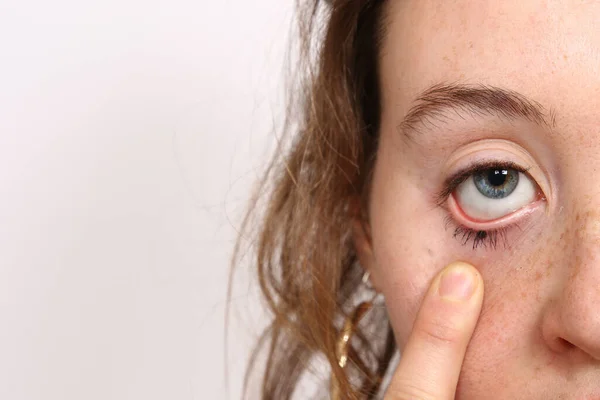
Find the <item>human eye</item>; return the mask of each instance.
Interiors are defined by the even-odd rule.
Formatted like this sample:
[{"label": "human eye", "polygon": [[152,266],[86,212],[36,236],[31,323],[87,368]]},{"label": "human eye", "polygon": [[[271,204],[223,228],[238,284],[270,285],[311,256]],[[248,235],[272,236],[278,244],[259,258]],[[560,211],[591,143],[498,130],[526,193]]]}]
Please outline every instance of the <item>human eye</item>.
[{"label": "human eye", "polygon": [[522,171],[515,168],[500,166],[480,169],[475,171],[453,191],[456,201],[467,217],[480,221],[488,221],[503,217],[529,204],[535,200],[537,191],[534,182]]},{"label": "human eye", "polygon": [[458,238],[464,245],[473,241],[473,249],[482,246],[495,248],[499,239],[506,241],[506,233],[509,227],[516,224],[521,216],[529,210],[540,200],[544,197],[538,185],[523,167],[512,162],[491,160],[471,165],[450,177],[445,183],[445,187],[442,195],[444,202],[448,201],[449,215],[448,221],[453,222],[455,226],[454,237]]}]

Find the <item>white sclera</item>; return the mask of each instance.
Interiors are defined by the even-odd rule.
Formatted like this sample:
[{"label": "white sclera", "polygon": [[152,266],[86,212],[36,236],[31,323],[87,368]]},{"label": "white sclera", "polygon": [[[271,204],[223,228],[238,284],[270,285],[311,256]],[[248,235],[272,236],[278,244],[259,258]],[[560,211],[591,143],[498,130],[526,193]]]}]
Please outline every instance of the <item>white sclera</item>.
[{"label": "white sclera", "polygon": [[495,199],[487,197],[478,190],[472,178],[468,179],[457,187],[456,192],[456,199],[461,208],[466,215],[471,218],[486,221],[497,219],[510,214],[527,205],[534,201],[536,192],[534,184],[528,176],[519,171],[519,180],[517,186],[511,194],[504,198],[500,199]]}]

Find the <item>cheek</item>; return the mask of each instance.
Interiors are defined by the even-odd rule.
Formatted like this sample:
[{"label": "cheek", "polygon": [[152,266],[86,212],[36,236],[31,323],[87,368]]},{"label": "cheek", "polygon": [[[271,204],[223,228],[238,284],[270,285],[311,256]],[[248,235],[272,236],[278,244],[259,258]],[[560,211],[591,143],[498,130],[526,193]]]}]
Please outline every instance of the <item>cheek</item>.
[{"label": "cheek", "polygon": [[[513,237],[512,243],[520,243],[504,250],[484,251],[475,254],[470,246],[462,246],[443,225],[443,216],[418,208],[394,218],[383,218],[374,228],[376,267],[382,284],[380,289],[385,297],[391,323],[401,352],[407,342],[423,297],[433,277],[447,264],[456,260],[462,260],[472,263],[481,271],[485,286],[485,297],[479,321],[471,341],[464,361],[458,393],[468,393],[457,398],[485,398],[492,390],[501,394],[522,393],[524,386],[536,379],[536,372],[550,361],[541,337],[540,322],[543,312],[543,304],[551,292],[551,270],[558,253],[564,251],[557,240],[526,241],[525,237],[541,238],[541,233],[534,228],[524,231],[522,238]],[[393,221],[405,221],[400,224]]]},{"label": "cheek", "polygon": [[422,175],[423,171],[411,167],[414,163],[410,161],[411,153],[403,151],[403,147],[383,134],[373,178],[369,213],[374,260],[373,278],[385,298],[389,316],[399,346],[403,347],[410,333],[423,296],[429,286],[432,279],[444,266],[456,260],[456,252],[452,249],[460,245],[452,237],[452,231],[445,223],[446,211],[435,205],[434,196],[436,192],[432,179]]},{"label": "cheek", "polygon": [[[480,323],[477,329],[485,327],[488,331],[480,333],[485,339],[500,343],[523,316],[527,314],[540,313],[542,299],[546,290],[542,284],[550,275],[551,259],[555,256],[524,242],[518,249],[513,248],[475,253],[470,245],[463,246],[459,241],[452,237],[452,232],[436,221],[444,216],[427,217],[414,213],[414,217],[406,214],[402,227],[380,231],[379,235],[374,232],[373,237],[380,237],[374,246],[378,279],[398,342],[401,347],[406,343],[423,298],[434,276],[447,265],[454,261],[466,261],[477,267],[482,275],[485,287],[485,294]],[[410,226],[419,226],[411,230]]]},{"label": "cheek", "polygon": [[524,394],[528,387],[534,387],[538,372],[553,360],[544,345],[539,324],[542,314],[540,282],[543,278],[542,271],[544,266],[540,263],[532,265],[529,271],[522,270],[507,277],[500,285],[488,281],[482,311],[475,331],[469,344],[462,367],[456,399],[490,398],[488,393],[496,393],[497,398],[532,398],[536,393]]},{"label": "cheek", "polygon": [[[541,255],[552,258],[547,249],[559,249],[555,246],[540,246],[540,240],[534,243],[526,238],[539,238],[543,227],[537,226],[525,227],[507,238],[510,247],[493,250],[481,249],[474,251],[470,245],[463,245],[452,236],[453,230],[445,225],[445,211],[426,202],[420,188],[406,182],[398,192],[403,194],[390,200],[388,195],[384,194],[373,198],[378,207],[371,209],[371,221],[375,270],[378,285],[385,298],[390,319],[400,349],[405,345],[411,330],[423,297],[433,277],[449,263],[459,260],[471,263],[481,271],[485,285],[485,295],[478,341],[484,344],[488,342],[501,344],[518,334],[515,327],[524,325],[515,322],[525,317],[526,310],[539,308],[541,278],[548,276],[548,268]],[[517,243],[518,247],[510,245]]]},{"label": "cheek", "polygon": [[452,248],[455,242],[451,234],[444,227],[444,219],[440,209],[434,209],[425,205],[420,201],[409,201],[414,197],[420,197],[412,188],[404,187],[401,198],[394,203],[394,207],[381,207],[371,215],[371,220],[375,268],[379,289],[383,293],[390,318],[399,346],[403,346],[411,330],[422,299],[433,278],[439,270],[454,260]]}]

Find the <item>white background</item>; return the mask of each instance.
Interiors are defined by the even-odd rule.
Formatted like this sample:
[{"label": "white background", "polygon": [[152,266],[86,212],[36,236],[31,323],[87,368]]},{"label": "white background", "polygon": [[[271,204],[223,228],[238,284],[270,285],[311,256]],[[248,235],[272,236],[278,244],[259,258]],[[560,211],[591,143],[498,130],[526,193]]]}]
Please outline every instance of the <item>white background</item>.
[{"label": "white background", "polygon": [[238,399],[248,350],[263,320],[245,268],[241,269],[233,299],[229,360],[229,397],[225,389],[224,313],[231,250],[250,185],[256,180],[274,141],[271,129],[281,117],[284,50],[292,16],[292,1],[272,0],[94,0],[0,0],[0,399],[21,400],[52,399]]}]

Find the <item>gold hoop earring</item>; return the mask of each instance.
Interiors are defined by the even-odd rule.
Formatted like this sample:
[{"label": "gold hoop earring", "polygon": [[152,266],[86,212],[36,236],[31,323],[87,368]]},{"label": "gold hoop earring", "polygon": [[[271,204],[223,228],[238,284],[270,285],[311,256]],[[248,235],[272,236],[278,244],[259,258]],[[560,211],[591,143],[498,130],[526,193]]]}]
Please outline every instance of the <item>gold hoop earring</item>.
[{"label": "gold hoop earring", "polygon": [[[350,340],[356,331],[357,325],[365,314],[372,308],[373,304],[370,300],[359,304],[349,317],[345,319],[343,327],[339,337],[336,343],[336,354],[339,367],[345,369],[348,359],[348,352]],[[331,400],[342,400],[339,383],[332,373],[331,382]]]},{"label": "gold hoop earring", "polygon": [[[345,369],[348,359],[348,353],[350,341],[357,329],[357,325],[364,316],[373,306],[373,300],[360,302],[359,304],[349,316],[345,319],[344,324],[336,343],[336,355],[339,367]],[[330,396],[331,400],[342,400],[339,383],[335,376],[332,373],[331,382],[331,387]],[[366,272],[363,276],[362,281],[370,290],[373,290],[370,284],[370,273]]]}]

